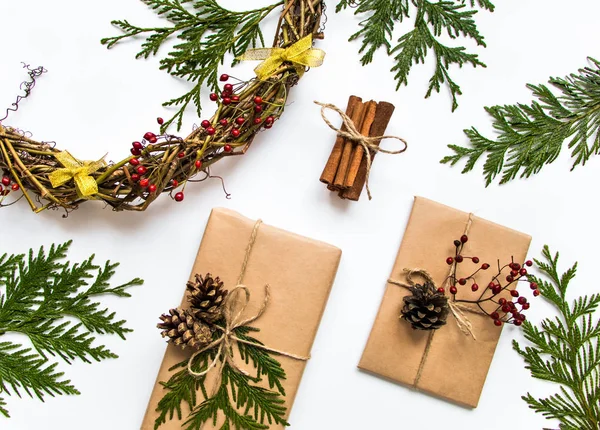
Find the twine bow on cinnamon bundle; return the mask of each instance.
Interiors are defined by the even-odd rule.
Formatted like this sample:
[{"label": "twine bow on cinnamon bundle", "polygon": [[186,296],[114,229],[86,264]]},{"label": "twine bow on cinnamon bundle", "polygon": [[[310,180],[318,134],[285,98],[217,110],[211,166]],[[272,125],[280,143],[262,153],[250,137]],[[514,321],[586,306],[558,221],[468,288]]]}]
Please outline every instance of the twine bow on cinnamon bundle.
[{"label": "twine bow on cinnamon bundle", "polygon": [[[317,105],[321,106],[321,117],[329,127],[336,132],[338,136],[320,180],[328,185],[329,190],[338,192],[341,198],[357,201],[364,187],[366,188],[369,201],[372,197],[369,186],[369,179],[373,158],[377,153],[398,154],[405,152],[408,146],[405,140],[396,136],[383,135],[395,108],[392,104],[385,102],[378,103],[374,101],[363,103],[361,97],[351,96],[345,113],[336,106],[315,101]],[[393,151],[380,148],[379,143],[386,138],[399,140],[405,146],[401,149]],[[332,124],[325,115],[327,108],[339,114],[342,119],[343,125],[339,129]]]}]

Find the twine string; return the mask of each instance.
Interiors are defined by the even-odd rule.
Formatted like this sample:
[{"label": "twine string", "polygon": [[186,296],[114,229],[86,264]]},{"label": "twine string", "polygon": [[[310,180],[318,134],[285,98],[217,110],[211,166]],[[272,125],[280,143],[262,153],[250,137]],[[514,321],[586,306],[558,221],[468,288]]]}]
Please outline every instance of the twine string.
[{"label": "twine string", "polygon": [[[358,131],[356,126],[352,119],[345,114],[341,109],[334,105],[315,101],[313,102],[321,107],[321,114],[322,118],[327,125],[340,136],[355,142],[363,147],[367,163],[366,182],[366,188],[369,200],[373,199],[369,187],[369,181],[372,159],[371,151],[378,153],[392,154],[393,155],[402,153],[406,151],[408,147],[408,143],[401,137],[389,135],[377,136],[370,137],[364,136]],[[377,144],[384,139],[395,139],[400,141],[404,144],[404,148],[394,151],[381,148]],[[325,112],[328,108],[339,114],[347,130],[345,131],[333,125],[326,116]]]},{"label": "twine string", "polygon": [[[461,305],[450,299],[448,302],[450,310],[454,317],[457,325],[463,334],[470,335],[475,341],[477,339],[473,331],[472,324],[464,312],[469,312],[477,314],[485,315],[482,311],[469,307]],[[420,276],[435,286],[432,276],[426,270],[417,268],[411,269],[405,268],[404,271],[406,279],[406,283],[392,278],[388,279],[388,283],[397,286],[405,288],[409,288],[415,285],[414,276]],[[433,340],[436,331],[432,329],[429,333],[426,345],[413,384],[413,389],[418,389],[418,385],[422,375],[426,361],[430,352]],[[473,223],[473,215],[471,212],[463,234],[467,235]],[[452,273],[453,268],[451,267],[447,277],[443,285],[445,286],[448,282]]]},{"label": "twine string", "polygon": [[[248,372],[241,368],[236,362],[232,346],[234,342],[242,343],[270,352],[297,360],[308,361],[310,357],[301,356],[276,349],[269,346],[242,339],[235,335],[235,330],[253,322],[262,316],[268,306],[270,298],[270,290],[269,285],[265,285],[265,295],[259,310],[251,317],[243,319],[242,316],[250,302],[251,295],[249,289],[242,282],[247,268],[249,259],[255,244],[258,231],[263,221],[257,220],[249,240],[237,285],[233,290],[229,292],[223,304],[223,314],[224,326],[215,325],[216,329],[222,333],[220,337],[208,345],[194,353],[188,361],[187,370],[190,375],[197,378],[205,376],[212,370],[218,366],[217,379],[212,392],[211,397],[215,395],[221,385],[222,373],[226,362],[233,370],[246,376],[250,376]],[[193,370],[192,365],[196,356],[218,347],[215,357],[204,371],[197,372]]]}]

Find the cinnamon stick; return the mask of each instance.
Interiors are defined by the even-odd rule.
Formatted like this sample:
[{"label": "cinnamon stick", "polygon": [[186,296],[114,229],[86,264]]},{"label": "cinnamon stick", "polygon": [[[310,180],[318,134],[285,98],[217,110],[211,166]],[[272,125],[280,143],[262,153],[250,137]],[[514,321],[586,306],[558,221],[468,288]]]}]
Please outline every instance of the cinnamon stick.
[{"label": "cinnamon stick", "polygon": [[[344,183],[344,188],[351,188],[353,185],[357,176],[361,162],[363,158],[364,150],[363,146],[359,144],[355,144],[348,170]],[[359,131],[364,136],[369,136],[371,127],[375,119],[377,104],[375,101],[370,101],[365,104],[365,111],[363,123]]]},{"label": "cinnamon stick", "polygon": [[[340,161],[333,184],[337,189],[342,190],[344,189],[344,183],[347,173],[354,144],[350,139],[344,139],[344,143]],[[361,129],[364,116],[365,108],[365,104],[361,103],[356,105],[351,116],[350,117],[357,129]]]},{"label": "cinnamon stick", "polygon": [[[331,185],[334,181],[340,162],[342,155],[344,144],[344,139],[342,136],[338,135],[326,165],[320,178],[321,182]],[[346,115],[351,117],[356,106],[362,102],[362,98],[352,95],[349,98],[346,110]],[[341,130],[346,131],[345,125],[342,125]]]},{"label": "cinnamon stick", "polygon": [[[387,127],[390,121],[395,108],[393,104],[386,102],[380,102],[377,106],[374,120],[369,133],[370,137],[380,136],[384,135]],[[356,178],[352,187],[340,193],[340,197],[355,201],[358,201],[365,185],[367,173],[367,164],[366,157],[363,157]],[[375,156],[375,152],[371,151],[370,150],[372,162]],[[373,143],[378,146],[381,140]]]}]

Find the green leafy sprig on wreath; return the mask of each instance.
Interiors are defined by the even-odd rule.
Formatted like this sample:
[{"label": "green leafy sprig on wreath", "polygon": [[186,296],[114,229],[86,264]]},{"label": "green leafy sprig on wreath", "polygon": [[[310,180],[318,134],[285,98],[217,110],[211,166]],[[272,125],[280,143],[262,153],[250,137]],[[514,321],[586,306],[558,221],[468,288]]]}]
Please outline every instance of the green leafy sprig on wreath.
[{"label": "green leafy sprig on wreath", "polygon": [[[162,130],[166,130],[173,122],[177,122],[177,130],[181,129],[185,109],[191,102],[195,105],[199,116],[201,111],[201,88],[205,84],[215,91],[218,87],[218,68],[224,61],[224,56],[229,53],[236,57],[257,46],[265,46],[263,35],[259,24],[275,9],[283,5],[283,0],[259,9],[238,12],[227,10],[219,5],[216,0],[142,0],[158,14],[171,21],[172,25],[165,27],[139,27],[131,24],[126,20],[116,20],[111,23],[123,31],[123,35],[102,39],[101,43],[110,48],[124,39],[146,34],[146,38],[136,58],[146,58],[158,54],[159,48],[173,36],[179,40],[171,52],[160,60],[160,69],[166,71],[175,77],[184,79],[194,84],[193,88],[185,94],[164,103],[164,106],[179,106],[177,113],[163,125]],[[234,58],[233,65],[237,62]]]},{"label": "green leafy sprig on wreath", "polygon": [[559,315],[553,318],[546,318],[537,326],[526,320],[523,325],[524,335],[531,345],[523,349],[517,341],[513,341],[513,347],[523,358],[533,377],[560,384],[560,392],[549,397],[537,399],[528,393],[523,399],[532,409],[550,419],[559,419],[561,430],[598,430],[600,426],[600,320],[593,317],[600,304],[600,294],[579,297],[571,302],[566,299],[568,285],[576,275],[577,263],[560,276],[558,270],[558,252],[553,256],[547,246],[543,250],[544,261],[535,260],[538,267],[548,279],[529,276],[530,280],[557,309]]},{"label": "green leafy sprig on wreath", "polygon": [[[125,327],[125,320],[115,320],[115,315],[95,300],[95,296],[107,294],[123,297],[131,297],[126,288],[144,283],[141,279],[136,278],[122,285],[111,287],[109,282],[118,264],[108,262],[102,267],[95,265],[92,256],[80,263],[64,262],[71,241],[51,246],[47,253],[41,247],[37,254],[30,250],[29,255],[0,255],[0,413],[9,418],[4,396],[16,395],[20,397],[22,392],[44,401],[45,396],[81,394],[69,381],[63,378],[64,374],[56,369],[58,362],[52,358],[59,358],[69,364],[76,359],[89,363],[118,357],[104,346],[95,344],[95,335],[115,334],[123,339],[131,330]],[[32,347],[1,339],[7,332],[28,337]]]},{"label": "green leafy sprig on wreath", "polygon": [[[363,54],[361,61],[363,66],[372,62],[376,51],[383,47],[389,56],[394,56],[395,65],[391,70],[397,83],[397,89],[404,85],[408,85],[408,76],[413,64],[424,63],[431,50],[435,60],[435,70],[429,82],[429,87],[425,97],[429,97],[433,91],[440,92],[442,85],[447,85],[453,98],[452,108],[453,112],[458,106],[457,97],[462,94],[460,87],[450,76],[449,67],[454,64],[460,67],[467,65],[486,67],[476,54],[467,52],[465,48],[460,46],[448,46],[439,40],[444,33],[452,39],[463,38],[473,39],[479,46],[486,46],[484,39],[477,28],[474,18],[478,7],[493,12],[495,6],[488,0],[468,0],[455,0],[430,1],[424,0],[341,0],[336,9],[337,13],[348,7],[356,6],[355,15],[370,14],[359,24],[361,28],[350,37],[350,41],[361,39],[362,43],[359,53]],[[414,29],[404,33],[395,43],[392,41],[394,28],[410,17],[414,10]]]},{"label": "green leafy sprig on wreath", "polygon": [[531,89],[536,100],[529,104],[521,104],[485,107],[492,118],[494,128],[498,133],[497,139],[493,140],[485,137],[474,127],[464,131],[470,141],[471,146],[448,145],[454,154],[443,158],[440,162],[454,165],[465,158],[466,164],[462,173],[472,171],[477,161],[485,154],[486,158],[483,168],[483,172],[487,186],[500,174],[502,184],[515,179],[519,174],[521,178],[539,173],[544,166],[556,160],[566,142],[573,159],[572,171],[578,165],[585,165],[592,155],[600,154],[600,61],[590,58],[592,65],[584,68],[564,78],[550,78],[549,84],[559,91],[558,96],[546,85],[526,85]]}]

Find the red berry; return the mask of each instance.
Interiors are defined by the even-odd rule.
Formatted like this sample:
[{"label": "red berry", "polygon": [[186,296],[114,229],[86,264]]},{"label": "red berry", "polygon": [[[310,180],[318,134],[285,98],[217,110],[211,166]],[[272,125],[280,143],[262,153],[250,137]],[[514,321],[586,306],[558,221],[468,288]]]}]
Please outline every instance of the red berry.
[{"label": "red berry", "polygon": [[224,151],[227,152],[231,152],[232,150],[232,149],[231,145],[228,144],[224,146]]},{"label": "red berry", "polygon": [[268,116],[265,121],[268,124],[273,124],[275,119],[273,116]]},{"label": "red berry", "polygon": [[144,178],[140,180],[139,183],[142,188],[144,188],[148,187],[149,183],[149,180],[146,178]]},{"label": "red berry", "polygon": [[446,263],[449,265],[452,265],[454,261],[455,260],[451,257],[449,257],[446,259]]},{"label": "red berry", "polygon": [[530,287],[532,290],[536,290],[538,288],[538,284],[535,282],[531,282],[530,285]]},{"label": "red berry", "polygon": [[138,181],[140,177],[139,175],[134,173],[134,174],[131,175],[131,178],[133,182],[137,182]]},{"label": "red berry", "polygon": [[224,90],[224,91],[228,92],[232,92],[233,90],[233,85],[231,84],[225,84],[223,88]]},{"label": "red berry", "polygon": [[147,132],[144,136],[144,139],[150,142],[151,143],[156,143],[158,139],[157,140],[157,136],[153,133],[151,132]]},{"label": "red berry", "polygon": [[240,130],[238,129],[232,129],[231,131],[231,135],[236,138],[240,136]]},{"label": "red berry", "polygon": [[141,142],[140,142],[137,141],[132,143],[132,147],[136,149],[141,150],[143,149],[143,146]]},{"label": "red berry", "polygon": [[258,105],[262,104],[263,102],[263,100],[260,96],[256,96],[254,99],[254,103]]},{"label": "red berry", "polygon": [[219,121],[220,125],[225,126],[229,125],[228,124],[228,120],[224,118]]},{"label": "red berry", "polygon": [[457,288],[455,286],[451,286],[450,289],[450,293],[452,294],[456,294],[457,292]]},{"label": "red berry", "polygon": [[521,269],[521,265],[518,263],[514,263],[513,267],[515,271],[516,270],[520,270]]},{"label": "red berry", "polygon": [[141,155],[141,150],[135,148],[131,148],[131,150],[130,151],[132,155],[137,156]]},{"label": "red berry", "polygon": [[530,304],[528,303],[526,303],[522,305],[522,309],[525,310],[529,309],[530,308]]},{"label": "red berry", "polygon": [[138,166],[140,162],[139,163],[139,159],[135,158],[133,158],[128,162],[133,166]]},{"label": "red berry", "polygon": [[462,243],[466,243],[468,240],[468,236],[466,235],[462,235],[460,240],[461,240]]},{"label": "red berry", "polygon": [[231,98],[231,97],[233,93],[232,91],[224,91],[221,93],[221,97],[223,98],[227,97]]},{"label": "red berry", "polygon": [[231,98],[227,97],[224,97],[222,101],[223,104],[226,105],[227,105],[231,104]]},{"label": "red berry", "polygon": [[476,264],[478,264],[480,260],[479,259],[478,257],[472,257],[472,262]]},{"label": "red berry", "polygon": [[3,176],[2,180],[2,184],[5,186],[6,186],[10,185],[11,181],[9,177],[7,176]]},{"label": "red berry", "polygon": [[473,292],[478,291],[479,287],[478,284],[473,284],[471,288]]},{"label": "red berry", "polygon": [[499,315],[498,312],[494,312],[490,314],[490,317],[495,320],[499,319]]},{"label": "red berry", "polygon": [[508,265],[512,270],[516,270],[516,263],[512,262]]},{"label": "red berry", "polygon": [[233,95],[231,98],[232,102],[236,102],[235,103],[239,102],[240,99],[238,95]]},{"label": "red berry", "polygon": [[176,188],[179,184],[177,180],[173,179],[172,178],[171,183],[172,187]]},{"label": "red berry", "polygon": [[463,262],[464,259],[462,255],[457,255],[455,258],[456,262],[459,263]]},{"label": "red berry", "polygon": [[437,289],[438,293],[444,294],[445,293],[445,289],[442,287],[440,287]]},{"label": "red berry", "polygon": [[267,123],[264,128],[267,129],[271,129],[273,125],[271,124],[273,123]]},{"label": "red berry", "polygon": [[507,302],[507,303],[509,306],[511,310],[512,310],[516,309],[515,304],[511,301],[512,302]]},{"label": "red berry", "polygon": [[211,126],[211,122],[207,120],[203,120],[201,123],[201,126],[206,129],[207,128]]},{"label": "red berry", "polygon": [[512,283],[514,280],[513,276],[509,275],[506,277],[506,281],[510,283]]},{"label": "red berry", "polygon": [[462,285],[466,285],[466,281],[467,282],[465,278],[460,278],[458,281],[459,284]]},{"label": "red berry", "polygon": [[19,184],[15,183],[13,183],[11,187],[12,191],[18,191],[20,187],[19,188]]},{"label": "red berry", "polygon": [[138,174],[143,175],[147,172],[147,168],[145,166],[141,165],[139,166],[138,166],[136,170]]},{"label": "red berry", "polygon": [[184,196],[183,192],[179,192],[175,194],[175,201],[180,202],[184,200]]},{"label": "red berry", "polygon": [[519,297],[518,299],[518,303],[522,305],[525,305],[523,304],[527,303],[527,299],[524,297]]},{"label": "red berry", "polygon": [[186,153],[185,155],[185,152],[181,151],[183,152],[179,152],[177,156],[179,157],[177,158],[181,158],[180,159],[185,157]]},{"label": "red berry", "polygon": [[533,291],[533,295],[536,297],[540,295],[540,291],[536,289],[536,290]]},{"label": "red berry", "polygon": [[202,161],[201,160],[197,160],[196,159],[195,164],[196,169],[201,169],[202,165]]},{"label": "red berry", "polygon": [[245,121],[245,118],[241,117],[237,117],[235,121],[237,125],[243,125]]},{"label": "red berry", "polygon": [[499,285],[495,285],[492,289],[492,293],[495,295],[499,294],[502,291],[502,287]]},{"label": "red berry", "polygon": [[522,321],[517,319],[518,320],[516,320],[512,323],[516,326],[520,326],[522,325]]},{"label": "red berry", "polygon": [[254,124],[257,125],[258,125],[262,123],[262,118],[258,117],[254,119]]},{"label": "red berry", "polygon": [[504,304],[506,305],[503,305],[501,309],[502,309],[503,312],[508,313],[511,309],[509,305],[508,304]]},{"label": "red berry", "polygon": [[220,77],[220,81],[223,82],[227,81],[229,79],[229,75],[227,74],[222,74]]},{"label": "red berry", "polygon": [[517,270],[512,270],[511,272],[511,276],[513,277],[517,277],[519,273]]},{"label": "red berry", "polygon": [[512,297],[519,297],[519,292],[516,290],[511,290],[510,293]]},{"label": "red berry", "polygon": [[258,113],[262,112],[263,108],[261,107],[263,106],[257,105],[254,106],[254,110],[257,114]]},{"label": "red berry", "polygon": [[151,194],[152,193],[156,192],[157,188],[158,187],[154,184],[150,184],[152,185],[149,185],[148,190]]},{"label": "red berry", "polygon": [[163,125],[164,123],[164,119],[160,117],[157,118],[157,122],[159,125]]},{"label": "red berry", "polygon": [[213,101],[217,101],[218,99],[218,95],[215,93],[211,93],[209,96],[210,100]]},{"label": "red berry", "polygon": [[527,275],[528,271],[527,273],[527,269],[523,268],[521,268],[519,272],[520,275],[523,276]]},{"label": "red berry", "polygon": [[461,246],[461,244],[460,240],[454,240],[454,242],[453,242],[455,246],[456,248],[457,246],[457,248]]},{"label": "red berry", "polygon": [[500,298],[498,302],[499,302],[500,305],[505,305],[507,301],[505,298]]},{"label": "red berry", "polygon": [[210,126],[211,127],[206,128],[206,131],[208,135],[214,135],[216,131],[214,127]]},{"label": "red berry", "polygon": [[485,270],[489,269],[490,265],[488,263],[484,263],[485,264],[482,264],[481,268],[483,269],[481,270]]},{"label": "red berry", "polygon": [[530,260],[527,260],[525,263],[526,266],[531,267],[533,264],[534,263]]},{"label": "red berry", "polygon": [[493,281],[489,283],[488,286],[489,289],[492,289],[496,286],[494,282]]},{"label": "red berry", "polygon": [[496,319],[495,321],[494,319],[494,324],[499,327],[500,326],[502,326],[502,321],[498,319]]}]

